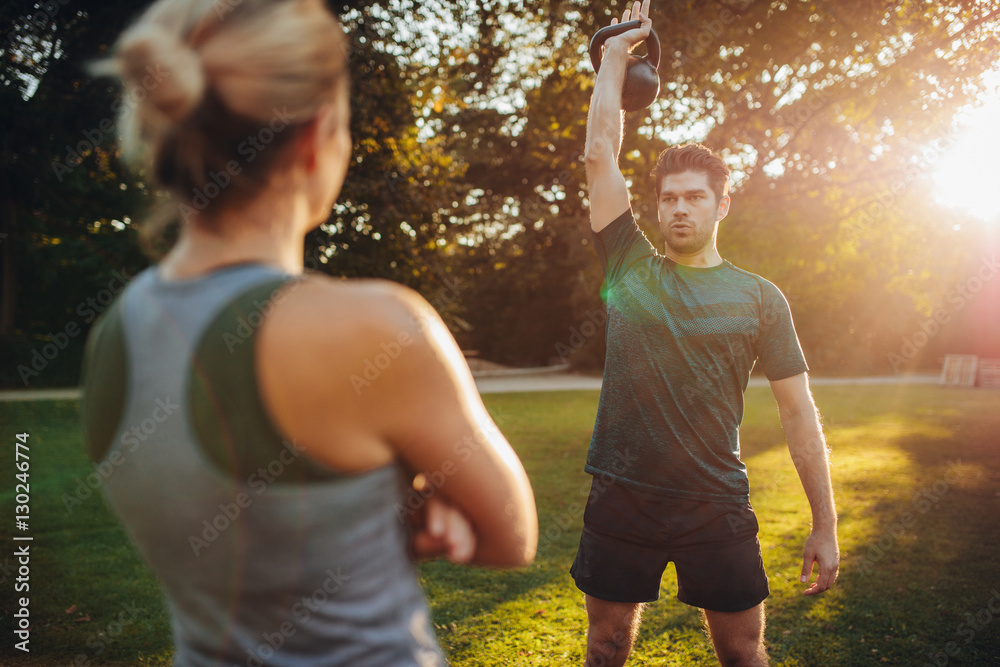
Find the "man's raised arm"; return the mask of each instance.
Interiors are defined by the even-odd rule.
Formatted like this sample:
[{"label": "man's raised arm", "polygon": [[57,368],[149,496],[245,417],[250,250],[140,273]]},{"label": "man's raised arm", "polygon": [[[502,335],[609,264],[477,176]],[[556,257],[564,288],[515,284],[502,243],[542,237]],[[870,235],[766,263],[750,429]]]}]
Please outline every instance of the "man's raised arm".
[{"label": "man's raised arm", "polygon": [[[625,180],[618,166],[618,158],[622,141],[623,112],[621,99],[628,54],[632,48],[646,39],[652,24],[648,16],[650,0],[644,0],[641,4],[637,1],[623,12],[622,21],[641,20],[642,26],[605,41],[603,56],[590,105],[585,156],[591,214],[591,227],[597,233],[631,207]],[[613,26],[618,20],[612,19]]]}]

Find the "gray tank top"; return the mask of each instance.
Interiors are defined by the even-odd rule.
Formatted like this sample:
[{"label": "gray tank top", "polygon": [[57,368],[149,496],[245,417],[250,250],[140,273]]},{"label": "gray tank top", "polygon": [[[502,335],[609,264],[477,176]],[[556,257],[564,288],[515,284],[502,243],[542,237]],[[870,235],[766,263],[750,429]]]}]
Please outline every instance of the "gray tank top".
[{"label": "gray tank top", "polygon": [[222,269],[191,281],[163,282],[153,267],[139,275],[95,325],[88,340],[83,375],[82,420],[91,460],[110,470],[104,485],[105,496],[163,586],[173,623],[176,666],[263,665],[439,666],[446,663],[434,637],[428,607],[408,552],[408,536],[398,513],[405,487],[401,471],[395,464],[357,475],[339,475],[314,462],[279,434],[260,401],[253,364],[254,333],[285,286],[296,279],[270,267],[250,263]]}]

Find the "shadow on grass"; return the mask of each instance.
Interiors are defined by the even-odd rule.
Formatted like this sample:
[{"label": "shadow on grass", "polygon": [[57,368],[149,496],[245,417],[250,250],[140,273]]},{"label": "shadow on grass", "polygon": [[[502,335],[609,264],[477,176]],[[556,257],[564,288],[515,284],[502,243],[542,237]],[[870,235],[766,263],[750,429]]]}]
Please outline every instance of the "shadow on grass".
[{"label": "shadow on grass", "polygon": [[[983,416],[1000,411],[980,394],[974,399],[946,393],[935,387],[865,388],[817,387],[816,395],[833,451],[834,477],[841,518],[842,573],[837,587],[819,598],[805,598],[798,580],[802,547],[809,530],[808,504],[787,451],[772,397],[766,388],[747,392],[747,416],[741,436],[762,528],[761,539],[771,583],[768,638],[774,665],[936,664],[928,659],[956,638],[956,613],[976,614],[988,600],[986,582],[996,580],[995,537],[976,541],[975,534],[998,535],[995,506],[972,520],[968,511],[983,499],[981,491],[958,484],[923,513],[913,497],[946,473],[950,455],[971,463],[973,453],[985,451],[984,468],[1000,470],[991,458],[990,434],[999,430]],[[590,412],[577,408],[577,424],[560,424],[561,414],[530,415],[539,408],[512,397],[487,403],[499,411],[498,421],[524,460],[538,497],[543,547],[532,571],[471,576],[458,570],[442,572],[429,587],[446,628],[440,632],[454,664],[486,665],[481,647],[496,645],[497,626],[555,637],[546,661],[505,645],[506,664],[573,664],[581,661],[586,624],[582,598],[567,574],[582,524],[582,507],[571,507],[574,493],[584,500],[588,477],[580,472],[589,442]],[[664,577],[660,600],[648,607],[630,665],[716,665],[698,613],[673,599],[677,589],[672,566]],[[991,624],[982,628],[961,647],[964,664],[995,664],[998,643]],[[547,597],[562,611],[558,618],[523,620],[540,611],[512,602],[516,599]],[[888,530],[908,512],[918,519],[898,539]],[[885,554],[861,569],[881,540],[894,540]],[[511,432],[504,426],[504,414],[520,416]],[[961,563],[988,549],[971,569]],[[556,535],[547,541],[546,528],[555,526]]]},{"label": "shadow on grass", "polygon": [[[843,558],[839,585],[819,598],[803,598],[797,576],[809,521],[808,505],[785,447],[773,400],[766,388],[748,391],[743,441],[771,586],[768,635],[774,666],[898,664],[903,665],[996,665],[1000,648],[1000,599],[994,599],[1000,549],[1000,392],[949,392],[935,387],[866,388],[827,386],[815,390],[831,445]],[[536,494],[542,537],[537,563],[526,569],[504,572],[430,563],[420,566],[441,641],[455,666],[580,664],[587,622],[582,599],[567,572],[575,554],[590,477],[582,472],[597,403],[597,392],[567,392],[558,394],[488,396],[486,404],[524,462]],[[32,528],[47,543],[32,567],[40,578],[32,599],[33,618],[44,619],[32,648],[44,651],[44,664],[69,664],[82,647],[92,664],[132,664],[145,652],[145,664],[162,664],[169,655],[169,625],[152,575],[145,571],[100,499],[94,496],[69,516],[59,497],[81,472],[89,472],[76,429],[76,404],[49,402],[0,406],[1,456],[9,456],[12,429],[30,429],[32,444]],[[648,608],[632,665],[715,665],[697,612],[671,599],[676,591],[671,568],[665,577],[661,600]],[[149,617],[129,623],[111,644],[103,645],[117,617],[135,601]],[[13,510],[13,496],[5,486],[0,492],[3,514]],[[5,622],[12,612],[3,604]]]},{"label": "shadow on grass", "polygon": [[[841,520],[842,569],[837,587],[817,602],[783,595],[772,619],[775,664],[997,665],[1000,651],[1000,577],[996,575],[1000,551],[1000,441],[1000,393],[954,393],[935,387],[910,389],[886,402],[892,410],[860,420],[860,425],[827,428],[833,448],[835,481]],[[797,582],[780,586],[792,593]]]}]

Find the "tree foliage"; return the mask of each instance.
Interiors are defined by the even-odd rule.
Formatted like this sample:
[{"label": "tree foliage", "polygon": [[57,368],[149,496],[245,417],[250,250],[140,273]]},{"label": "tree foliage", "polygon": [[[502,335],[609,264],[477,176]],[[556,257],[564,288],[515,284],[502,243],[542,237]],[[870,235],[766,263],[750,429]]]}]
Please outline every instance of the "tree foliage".
[{"label": "tree foliage", "polygon": [[[620,164],[631,186],[633,209],[651,239],[659,239],[648,176],[658,152],[670,143],[697,139],[722,152],[734,170],[733,210],[720,231],[720,250],[734,263],[771,279],[787,293],[813,369],[832,371],[883,371],[935,309],[947,311],[951,329],[929,339],[907,362],[930,363],[947,348],[1000,356],[1000,319],[985,287],[962,303],[947,298],[997,249],[996,226],[978,225],[934,203],[929,195],[928,174],[953,136],[952,115],[980,92],[982,72],[995,64],[1000,3],[992,1],[818,3],[805,0],[659,1],[653,5],[653,22],[662,46],[660,98],[649,110],[628,115]],[[593,73],[586,52],[590,36],[625,6],[590,0],[475,0],[332,3],[351,37],[353,159],[344,191],[328,221],[308,237],[308,263],[335,276],[381,276],[412,285],[443,312],[463,346],[493,360],[529,366],[567,359],[600,364],[602,335],[581,333],[601,309],[600,272],[592,249],[582,156]],[[101,54],[144,2],[2,3],[2,32],[0,183],[0,330],[4,384],[24,386],[14,369],[69,323],[87,324],[77,311],[120,273],[143,267],[134,232],[150,194],[142,180],[123,171],[107,126],[117,92],[109,81],[87,78],[80,64]],[[45,372],[30,382],[73,383],[77,358],[68,351]],[[981,328],[974,338],[959,330],[969,320]]]}]

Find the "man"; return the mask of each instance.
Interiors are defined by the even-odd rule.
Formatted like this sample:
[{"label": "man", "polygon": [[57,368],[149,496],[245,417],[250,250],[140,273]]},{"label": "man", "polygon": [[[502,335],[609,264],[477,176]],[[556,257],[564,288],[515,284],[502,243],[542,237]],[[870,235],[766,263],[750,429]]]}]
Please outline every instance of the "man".
[{"label": "man", "polygon": [[723,260],[716,248],[717,225],[729,213],[728,170],[719,157],[700,145],[673,147],[661,154],[653,174],[658,198],[658,221],[666,243],[661,256],[646,239],[632,218],[628,188],[617,164],[622,135],[621,93],[627,54],[650,33],[649,0],[625,10],[621,20],[639,19],[642,26],[607,40],[590,107],[586,161],[595,247],[607,275],[607,356],[602,394],[585,470],[597,477],[586,508],[580,547],[571,571],[586,600],[589,621],[586,666],[625,664],[635,639],[643,605],[658,598],[661,575],[669,561],[676,564],[679,600],[702,609],[719,659],[723,665],[766,665],[763,600],[770,593],[763,567],[745,467],[739,457],[738,429],[743,415],[743,394],[753,365],[759,363],[770,381],[790,451],[812,510],[812,530],[805,544],[800,581],[807,582],[818,565],[818,576],[803,593],[811,596],[827,590],[836,580],[839,560],[834,507],[826,445],[808,385],[805,363],[784,297],[774,285]]}]

